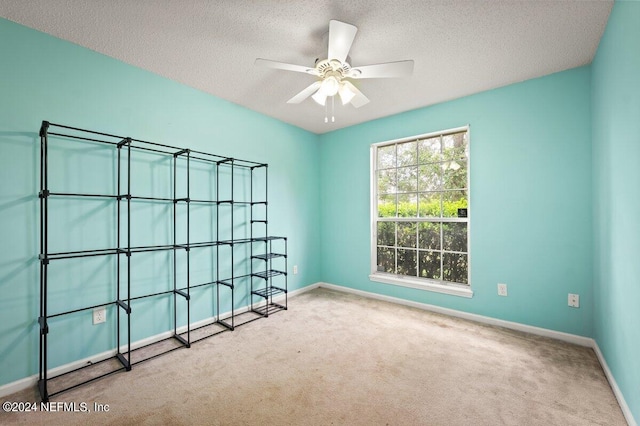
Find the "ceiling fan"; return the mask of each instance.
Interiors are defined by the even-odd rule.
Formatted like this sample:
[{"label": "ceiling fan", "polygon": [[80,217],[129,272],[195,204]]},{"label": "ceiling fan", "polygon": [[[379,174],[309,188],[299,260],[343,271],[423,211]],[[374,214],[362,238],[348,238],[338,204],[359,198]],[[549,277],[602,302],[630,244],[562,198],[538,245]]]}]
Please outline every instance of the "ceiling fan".
[{"label": "ceiling fan", "polygon": [[410,76],[413,72],[414,60],[408,60],[355,67],[350,66],[348,55],[357,31],[357,27],[337,20],[330,20],[329,25],[327,59],[317,60],[313,68],[258,58],[255,62],[256,65],[296,72],[306,73],[318,78],[317,80],[287,101],[287,103],[296,104],[310,97],[320,105],[326,105],[327,98],[332,97],[338,94],[343,105],[350,104],[357,108],[367,104],[369,100],[350,80],[373,78],[386,78]]}]

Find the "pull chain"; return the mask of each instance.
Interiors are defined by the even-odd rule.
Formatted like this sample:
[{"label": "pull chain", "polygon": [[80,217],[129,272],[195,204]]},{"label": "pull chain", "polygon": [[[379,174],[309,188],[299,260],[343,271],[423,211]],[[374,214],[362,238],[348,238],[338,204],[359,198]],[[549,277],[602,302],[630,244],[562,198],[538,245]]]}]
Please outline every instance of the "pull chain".
[{"label": "pull chain", "polygon": [[335,118],[334,114],[335,110],[335,96],[332,96],[332,116],[331,121],[334,122],[335,122]]}]

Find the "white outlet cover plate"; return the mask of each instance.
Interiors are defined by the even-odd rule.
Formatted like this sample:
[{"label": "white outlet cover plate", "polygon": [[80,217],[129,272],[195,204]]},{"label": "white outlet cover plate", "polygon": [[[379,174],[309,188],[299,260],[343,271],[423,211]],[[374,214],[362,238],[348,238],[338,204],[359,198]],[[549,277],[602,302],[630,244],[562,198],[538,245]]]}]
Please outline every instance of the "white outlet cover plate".
[{"label": "white outlet cover plate", "polygon": [[98,308],[93,309],[93,325],[94,325],[106,322],[106,308],[102,307]]},{"label": "white outlet cover plate", "polygon": [[507,285],[502,283],[498,283],[497,288],[498,286],[498,295],[503,296],[507,296],[508,294],[507,289]]},{"label": "white outlet cover plate", "polygon": [[568,306],[572,307],[579,308],[579,295],[577,294],[569,294],[568,297]]}]

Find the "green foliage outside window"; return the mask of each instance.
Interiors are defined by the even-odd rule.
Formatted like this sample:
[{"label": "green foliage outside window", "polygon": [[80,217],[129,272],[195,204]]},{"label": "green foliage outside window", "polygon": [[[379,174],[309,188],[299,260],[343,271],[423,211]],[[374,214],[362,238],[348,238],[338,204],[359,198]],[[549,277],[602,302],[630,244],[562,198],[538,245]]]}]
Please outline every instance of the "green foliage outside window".
[{"label": "green foliage outside window", "polygon": [[[397,210],[397,217],[440,217],[441,206],[439,198],[418,203],[404,202],[398,203]],[[468,208],[468,201],[466,196],[453,200],[442,200],[442,217],[457,217],[459,208]],[[378,204],[378,217],[396,217],[396,203],[392,201],[383,202]]]}]

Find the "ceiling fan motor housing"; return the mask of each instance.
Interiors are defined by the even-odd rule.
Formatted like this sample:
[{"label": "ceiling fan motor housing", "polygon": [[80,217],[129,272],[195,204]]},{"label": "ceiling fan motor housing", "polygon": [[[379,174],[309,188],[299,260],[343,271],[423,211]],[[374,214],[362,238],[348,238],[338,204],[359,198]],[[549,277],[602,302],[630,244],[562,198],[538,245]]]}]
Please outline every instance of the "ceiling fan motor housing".
[{"label": "ceiling fan motor housing", "polygon": [[351,68],[348,62],[342,62],[335,60],[326,59],[321,61],[317,62],[315,69],[318,74],[321,78],[325,78],[331,75],[339,75],[341,78],[347,75]]}]

